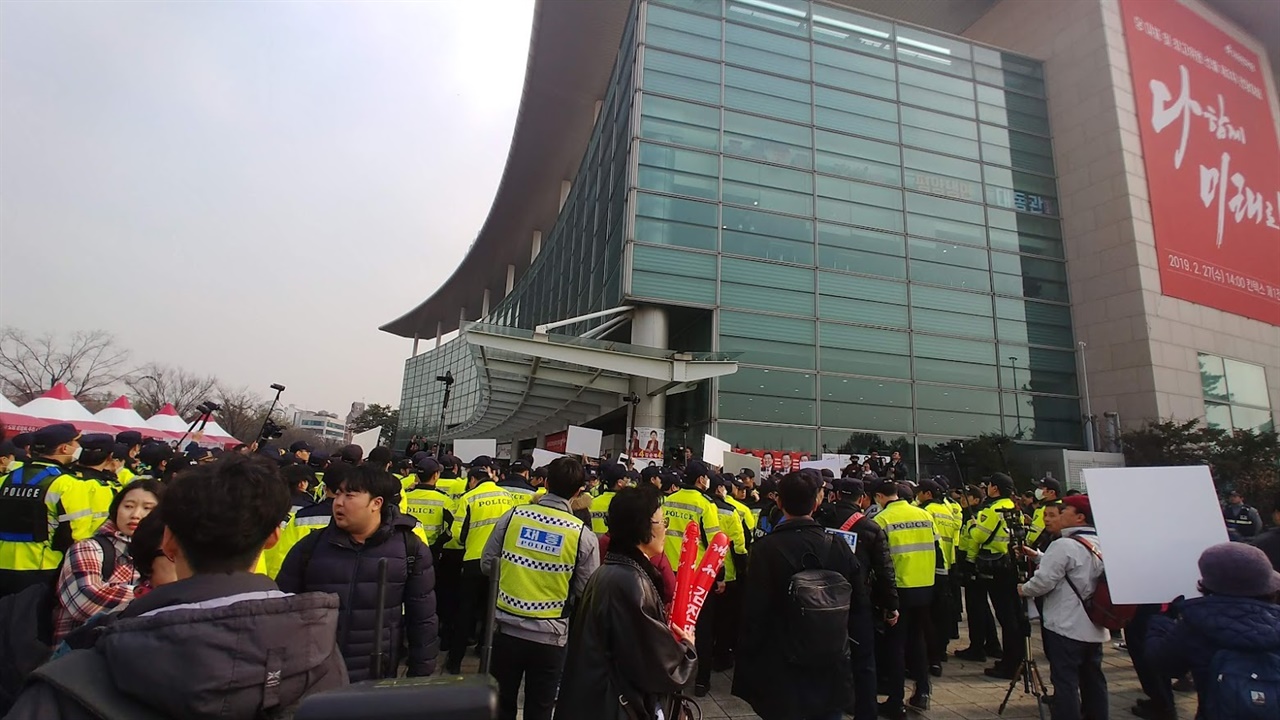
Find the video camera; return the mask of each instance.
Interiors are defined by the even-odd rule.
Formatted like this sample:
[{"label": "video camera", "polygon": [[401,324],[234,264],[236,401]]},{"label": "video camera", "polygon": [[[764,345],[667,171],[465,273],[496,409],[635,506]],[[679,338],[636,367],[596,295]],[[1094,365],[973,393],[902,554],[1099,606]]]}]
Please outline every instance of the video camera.
[{"label": "video camera", "polygon": [[285,429],[269,417],[265,421],[258,440],[260,446],[273,439],[281,437]]}]

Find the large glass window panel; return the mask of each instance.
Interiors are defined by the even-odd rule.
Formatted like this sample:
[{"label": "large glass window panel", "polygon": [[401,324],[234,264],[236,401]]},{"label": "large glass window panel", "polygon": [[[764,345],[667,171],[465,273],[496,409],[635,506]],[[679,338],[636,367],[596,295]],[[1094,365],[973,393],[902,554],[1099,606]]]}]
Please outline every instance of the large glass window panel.
[{"label": "large glass window panel", "polygon": [[1200,353],[1198,358],[1204,398],[1228,402],[1230,398],[1226,383],[1226,376],[1223,358],[1216,356]]},{"label": "large glass window panel", "polygon": [[913,432],[911,407],[895,407],[831,401],[824,398],[821,404],[822,420],[824,425],[864,428],[869,430],[893,432]]},{"label": "large glass window panel", "polygon": [[940,242],[913,237],[908,239],[908,250],[912,259],[976,270],[986,271],[988,265],[988,257],[985,249],[944,242]]},{"label": "large glass window panel", "polygon": [[896,53],[898,61],[950,74],[968,77],[973,75],[970,46],[964,42],[903,25],[895,25],[896,42]]},{"label": "large glass window panel", "polygon": [[985,434],[1002,432],[1000,415],[985,415],[952,411],[926,410],[920,409],[914,413],[918,432],[973,437]]},{"label": "large glass window panel", "polygon": [[993,275],[993,288],[996,293],[1025,296],[1031,298],[1062,302],[1068,302],[1068,290],[1063,263],[1024,256],[1007,255],[1002,253],[992,253]]},{"label": "large glass window panel", "polygon": [[[902,125],[941,133],[963,139],[974,140],[978,139],[978,124],[972,121],[917,108],[903,106],[901,110]],[[941,148],[938,150],[954,155],[964,155],[967,153],[959,153]],[[906,143],[906,135],[903,142]]]},{"label": "large glass window panel", "polygon": [[768,165],[730,158],[723,158],[723,198],[725,202],[800,215],[812,215],[813,174]]},{"label": "large glass window panel", "polygon": [[774,214],[725,206],[723,212],[722,252],[807,265],[814,264],[813,221],[804,219],[780,216]]},{"label": "large glass window panel", "polygon": [[724,60],[728,63],[766,70],[775,73],[806,80],[810,79],[810,65],[809,42],[730,23],[725,28]]},{"label": "large glass window panel", "polygon": [[645,143],[640,143],[638,155],[638,186],[642,188],[715,200],[717,195],[719,166],[719,156]]},{"label": "large glass window panel", "polygon": [[817,396],[816,374],[811,373],[802,373],[763,368],[755,368],[743,366],[736,373],[721,377],[719,388],[721,392],[732,392],[777,397],[814,400]]},{"label": "large glass window panel", "polygon": [[907,219],[907,229],[910,234],[941,241],[938,245],[948,245],[952,243],[961,243],[980,246],[985,244],[987,228],[983,225],[968,223],[936,217],[908,214]]},{"label": "large glass window panel", "polygon": [[834,44],[861,52],[886,57],[890,56],[893,25],[887,21],[824,5],[812,4],[812,37],[819,42]]},{"label": "large glass window panel", "polygon": [[1038,218],[988,207],[987,215],[990,226],[988,233],[992,248],[1062,258],[1064,254],[1060,232],[1057,220],[1046,218]]},{"label": "large glass window panel", "polygon": [[719,418],[729,420],[739,420],[806,425],[816,424],[816,402],[812,400],[800,400],[791,398],[771,397],[752,394],[729,393],[722,390],[719,394]]},{"label": "large glass window panel", "polygon": [[823,374],[820,379],[821,397],[824,404],[828,402],[846,402],[911,408],[911,387],[909,383],[892,382],[881,380],[847,377]]},{"label": "large glass window panel", "polygon": [[988,165],[983,167],[987,190],[986,196],[988,204],[1015,210],[1021,212],[1042,215],[1060,215],[1055,181],[1051,178],[1012,170],[1008,168]]},{"label": "large glass window panel", "polygon": [[814,122],[817,126],[884,140],[896,143],[899,137],[898,120],[898,106],[893,103],[819,86],[814,88]]},{"label": "large glass window panel", "polygon": [[1236,405],[1231,405],[1232,424],[1234,428],[1256,432],[1268,432],[1275,429],[1274,419],[1270,410]]},{"label": "large glass window panel", "polygon": [[1211,428],[1226,430],[1234,429],[1231,416],[1231,406],[1227,404],[1216,403],[1205,401],[1205,416],[1206,424]]},{"label": "large glass window panel", "polygon": [[984,162],[1010,166],[1017,169],[1050,175],[1054,174],[1051,145],[1049,139],[984,124],[980,126]]},{"label": "large glass window panel", "polygon": [[809,84],[730,66],[725,66],[725,88],[724,105],[728,107],[807,124],[811,119],[811,88]]},{"label": "large glass window panel", "polygon": [[940,218],[945,218],[960,222],[982,225],[986,223],[983,206],[939,197],[907,192],[907,212],[922,214]]},{"label": "large glass window panel", "polygon": [[1075,352],[1001,344],[999,348],[1001,386],[1006,389],[1014,389],[1025,392],[1073,395],[1077,393]]},{"label": "large glass window panel", "polygon": [[912,310],[911,319],[911,328],[925,332],[986,339],[994,338],[993,319],[957,313],[922,309]]},{"label": "large glass window panel", "polygon": [[648,95],[643,95],[640,137],[693,147],[716,150],[719,146],[720,110],[716,108]]},{"label": "large glass window panel", "polygon": [[975,105],[973,101],[942,92],[915,87],[908,85],[901,85],[899,92],[899,100],[904,103],[930,108],[944,112],[971,118],[976,118]]},{"label": "large glass window panel", "polygon": [[980,64],[975,67],[975,76],[978,81],[1007,88],[1039,97],[1043,97],[1045,93],[1043,80],[1039,78],[1030,76],[1017,72],[1002,70],[985,66]]},{"label": "large glass window panel", "polygon": [[1001,341],[1069,348],[1073,348],[1069,307],[1000,297],[995,299],[997,321]]},{"label": "large glass window panel", "polygon": [[812,169],[812,136],[809,128],[739,113],[725,111],[722,151],[726,153],[763,160],[772,163],[807,169]]},{"label": "large glass window panel", "polygon": [[694,253],[636,244],[633,253],[632,294],[637,296],[709,304],[715,304],[716,259],[714,255]]},{"label": "large glass window panel", "polygon": [[743,450],[755,450],[817,453],[816,428],[791,427],[776,425],[717,422],[716,436],[734,447]]},{"label": "large glass window panel", "polygon": [[648,26],[645,35],[645,45],[662,47],[717,60],[720,59],[721,21],[655,5],[651,5],[646,13]]},{"label": "large glass window panel", "polygon": [[898,71],[898,81],[902,84],[944,93],[956,97],[971,101],[974,96],[974,85],[971,81],[927,71],[908,66],[899,66]]},{"label": "large glass window panel", "polygon": [[903,237],[864,229],[819,222],[818,229],[819,254],[818,265],[832,269],[904,279],[906,278],[906,264]]},{"label": "large glass window panel", "polygon": [[917,333],[914,337],[914,356],[919,357],[956,360],[963,362],[994,366],[996,361],[996,346],[992,343],[926,335]]},{"label": "large glass window panel", "polygon": [[818,150],[816,160],[818,172],[855,179],[901,186],[902,176],[897,146],[826,131],[818,130],[816,134]]},{"label": "large glass window panel", "polygon": [[[929,174],[946,176],[952,178],[981,182],[983,177],[980,164],[959,159],[909,148],[903,148],[903,164],[907,167],[922,171]],[[981,202],[981,193],[974,193],[970,196],[961,196],[946,192],[937,192],[933,190],[922,190],[976,202]]]},{"label": "large glass window panel", "polygon": [[819,324],[820,364],[823,372],[835,372],[910,379],[910,369],[908,360],[909,344],[907,333],[880,329],[823,322]]},{"label": "large glass window panel", "polygon": [[1078,399],[1004,393],[1003,397],[1004,407],[1004,424],[1006,434],[1038,442],[1069,444],[1078,444],[1082,438],[1081,411]]},{"label": "large glass window panel", "polygon": [[677,55],[646,47],[644,54],[643,90],[719,105],[721,100],[720,89],[720,64]]},{"label": "large glass window panel", "polygon": [[[911,126],[904,124],[901,128],[901,139],[903,144],[964,157],[976,160],[980,158],[979,142],[943,133]],[[909,107],[903,106],[904,118]]]},{"label": "large glass window panel", "polygon": [[1000,411],[998,394],[993,391],[970,389],[917,383],[915,387],[916,397],[916,406],[921,409],[944,410],[959,412],[999,415]]},{"label": "large glass window panel", "polygon": [[1232,403],[1249,405],[1268,409],[1270,405],[1264,367],[1227,358],[1223,360],[1229,394],[1229,399]]},{"label": "large glass window panel", "polygon": [[817,44],[814,49],[814,82],[856,92],[863,94],[892,100],[897,97],[897,86],[894,80],[894,68],[892,63],[882,60]]},{"label": "large glass window panel", "polygon": [[825,319],[889,327],[906,328],[908,323],[907,302],[907,286],[901,283],[829,272],[819,271],[819,315]]},{"label": "large glass window panel", "polygon": [[901,210],[903,201],[901,191],[896,188],[889,188],[820,175],[817,178],[817,192],[819,196],[871,205],[877,207]]},{"label": "large glass window panel", "polygon": [[688,224],[715,228],[717,224],[717,207],[713,204],[678,198],[666,197],[637,192],[636,199],[636,216],[675,221]]},{"label": "large glass window panel", "polygon": [[722,13],[723,0],[649,0],[649,5],[659,4],[716,16],[720,16]]},{"label": "large glass window panel", "polygon": [[816,333],[814,321],[792,318],[752,314],[722,310],[720,314],[720,350],[726,352],[741,352],[740,362],[781,367],[789,367],[813,370],[816,364],[815,341]]},{"label": "large glass window panel", "polygon": [[843,201],[820,197],[816,204],[817,218],[846,224],[857,225],[899,233],[904,231],[903,214],[899,211],[871,205]]},{"label": "large glass window panel", "polygon": [[778,32],[783,32],[795,35],[806,35],[808,4],[805,0],[771,0],[767,2],[756,0],[729,0],[726,10],[726,17],[737,22],[749,23]]},{"label": "large glass window panel", "polygon": [[722,259],[721,276],[721,305],[740,309],[759,310],[808,316],[814,316],[814,279],[812,270],[726,257]]}]

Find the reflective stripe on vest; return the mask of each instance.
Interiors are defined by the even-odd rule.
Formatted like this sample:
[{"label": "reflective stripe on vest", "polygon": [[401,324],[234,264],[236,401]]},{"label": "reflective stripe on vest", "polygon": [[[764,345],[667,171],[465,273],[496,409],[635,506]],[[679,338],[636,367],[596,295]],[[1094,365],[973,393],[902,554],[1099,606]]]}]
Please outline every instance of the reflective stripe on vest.
[{"label": "reflective stripe on vest", "polygon": [[496,606],[508,613],[525,618],[548,619],[568,617],[567,605],[582,532],[585,527],[581,520],[569,513],[537,504],[518,507],[511,511],[510,521],[503,539],[502,560]]},{"label": "reflective stripe on vest", "polygon": [[495,525],[515,504],[509,492],[498,487],[491,481],[486,481],[467,493],[459,500],[460,506],[465,509],[468,529],[465,540],[464,561],[479,560]]},{"label": "reflective stripe on vest", "polygon": [[936,559],[934,522],[931,514],[904,501],[893,501],[872,519],[885,530],[899,588],[929,587],[934,583]]},{"label": "reflective stripe on vest", "polygon": [[609,530],[607,522],[608,510],[616,493],[609,491],[592,500],[590,507],[592,531],[598,534],[605,534]]},{"label": "reflective stripe on vest", "polygon": [[447,495],[438,489],[425,487],[411,490],[406,494],[406,504],[408,513],[420,521],[428,545],[434,545],[444,530],[444,521],[445,511],[450,503]]}]

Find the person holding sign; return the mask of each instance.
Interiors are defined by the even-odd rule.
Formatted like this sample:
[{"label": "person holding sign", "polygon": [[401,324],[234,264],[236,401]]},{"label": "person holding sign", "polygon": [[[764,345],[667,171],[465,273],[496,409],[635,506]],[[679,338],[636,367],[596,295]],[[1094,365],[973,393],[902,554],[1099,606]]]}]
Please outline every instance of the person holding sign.
[{"label": "person holding sign", "polygon": [[[686,529],[691,523],[697,523],[700,529],[696,563],[700,563],[711,539],[721,530],[718,510],[705,494],[710,488],[712,471],[701,461],[691,461],[685,466],[684,482],[679,490],[667,496],[664,507],[669,523],[665,536],[667,557],[673,568],[679,568],[681,549]],[[698,627],[698,655],[703,659],[699,664],[695,686],[695,694],[702,697],[709,691],[713,634],[712,627],[717,597],[725,591],[725,584],[721,577],[700,613]]]},{"label": "person holding sign", "polygon": [[582,491],[586,479],[581,464],[574,458],[558,458],[548,466],[547,493],[534,503],[519,505],[499,519],[487,541],[481,560],[481,570],[492,577],[494,566],[498,566],[498,587],[491,673],[499,685],[499,720],[516,720],[517,700],[522,678],[525,686],[524,717],[528,720],[551,720],[564,659],[571,608],[584,591],[591,575],[599,565],[599,547],[595,534],[570,512],[570,500]]}]

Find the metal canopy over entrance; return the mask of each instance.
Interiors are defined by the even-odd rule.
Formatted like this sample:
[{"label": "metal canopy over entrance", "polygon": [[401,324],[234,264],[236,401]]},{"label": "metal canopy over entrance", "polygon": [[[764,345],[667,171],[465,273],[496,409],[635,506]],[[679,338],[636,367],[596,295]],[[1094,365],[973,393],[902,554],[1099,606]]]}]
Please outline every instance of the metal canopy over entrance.
[{"label": "metal canopy over entrance", "polygon": [[648,395],[659,395],[679,385],[735,373],[738,365],[727,353],[688,353],[482,323],[467,324],[457,341],[468,343],[479,375],[481,398],[476,413],[469,420],[448,429],[445,438],[471,437],[522,438],[563,429],[567,424],[581,424],[622,406],[622,396],[633,388],[633,380],[642,380]]}]

